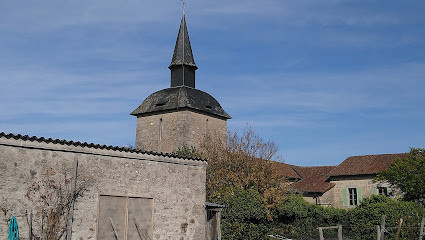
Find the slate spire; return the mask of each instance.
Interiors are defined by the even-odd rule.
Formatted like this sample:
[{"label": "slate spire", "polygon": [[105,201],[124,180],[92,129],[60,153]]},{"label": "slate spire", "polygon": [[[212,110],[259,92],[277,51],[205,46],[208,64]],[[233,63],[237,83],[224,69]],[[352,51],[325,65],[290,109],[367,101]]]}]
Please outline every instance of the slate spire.
[{"label": "slate spire", "polygon": [[185,14],[183,10],[183,12],[179,32],[177,38],[173,56],[169,69],[171,70],[171,87],[184,86],[195,88],[195,71],[198,69],[196,65],[194,60],[189,38],[188,32],[185,19]]}]

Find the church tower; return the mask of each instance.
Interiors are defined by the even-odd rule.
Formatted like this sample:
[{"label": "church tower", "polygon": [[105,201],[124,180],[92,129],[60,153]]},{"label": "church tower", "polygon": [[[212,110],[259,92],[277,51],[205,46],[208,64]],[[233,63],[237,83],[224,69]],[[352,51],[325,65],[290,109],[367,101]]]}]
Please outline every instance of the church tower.
[{"label": "church tower", "polygon": [[227,133],[227,119],[231,118],[223,109],[220,105],[217,100],[207,93],[199,90],[195,88],[195,71],[198,69],[195,63],[189,39],[184,12],[183,14],[171,64],[169,66],[171,73],[171,87],[167,88],[154,93],[147,97],[138,108],[134,110],[131,114],[137,117],[136,138],[136,148],[150,151],[163,152],[171,152],[184,144],[196,147],[201,143],[205,135],[209,133],[222,137],[225,141]]}]

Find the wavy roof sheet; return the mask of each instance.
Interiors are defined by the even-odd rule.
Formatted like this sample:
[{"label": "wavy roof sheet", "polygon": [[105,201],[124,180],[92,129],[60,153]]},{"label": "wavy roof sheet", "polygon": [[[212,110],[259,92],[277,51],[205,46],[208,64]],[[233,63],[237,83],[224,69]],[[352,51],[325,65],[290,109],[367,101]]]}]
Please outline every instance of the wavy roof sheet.
[{"label": "wavy roof sheet", "polygon": [[81,142],[77,141],[77,142],[66,140],[48,138],[16,134],[0,132],[0,138],[4,137],[8,139],[12,138],[16,140],[33,141],[48,143],[59,144],[63,145],[85,147],[89,148],[102,149],[117,151],[126,152],[138,153],[159,156],[172,157],[186,159],[191,160],[204,161],[208,161],[205,159],[199,158],[187,157],[169,153],[156,152],[150,151],[146,151],[138,149],[130,148],[109,145],[102,145],[93,143]]}]

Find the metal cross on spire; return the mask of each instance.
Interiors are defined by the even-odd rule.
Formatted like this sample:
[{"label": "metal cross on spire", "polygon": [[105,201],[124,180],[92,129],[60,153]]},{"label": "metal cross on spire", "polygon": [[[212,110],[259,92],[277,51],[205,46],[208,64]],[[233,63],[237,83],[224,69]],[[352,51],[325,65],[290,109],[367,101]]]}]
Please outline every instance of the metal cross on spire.
[{"label": "metal cross on spire", "polygon": [[180,0],[182,4],[183,13],[184,13],[186,5],[186,2],[184,0]]}]

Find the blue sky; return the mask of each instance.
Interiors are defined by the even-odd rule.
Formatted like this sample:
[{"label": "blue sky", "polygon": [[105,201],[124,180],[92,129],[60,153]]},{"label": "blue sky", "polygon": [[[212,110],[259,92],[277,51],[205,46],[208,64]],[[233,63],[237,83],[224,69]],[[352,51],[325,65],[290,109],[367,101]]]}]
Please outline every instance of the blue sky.
[{"label": "blue sky", "polygon": [[[233,118],[227,122],[230,129],[241,129],[248,123],[261,137],[275,141],[287,163],[304,166],[319,165],[335,165],[352,155],[407,152],[410,147],[425,147],[425,1],[303,0],[223,1],[187,0],[186,17],[196,64],[198,68],[196,87],[213,95]],[[118,1],[108,0],[74,1],[40,0],[11,1],[0,1],[0,131],[120,146],[134,144],[136,119],[129,115],[150,93],[169,87],[170,75],[168,68],[171,59],[181,17],[181,3],[177,0],[138,0]]]}]

